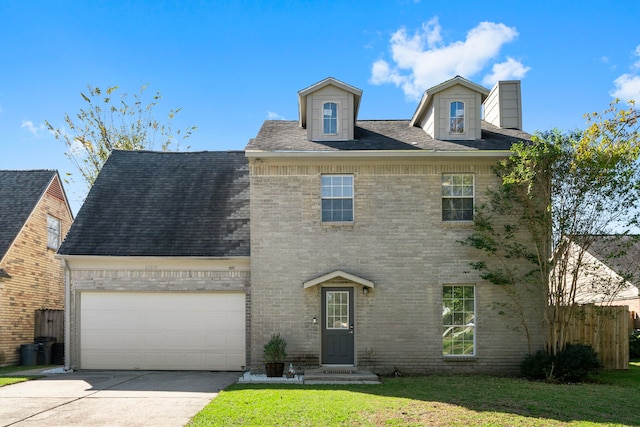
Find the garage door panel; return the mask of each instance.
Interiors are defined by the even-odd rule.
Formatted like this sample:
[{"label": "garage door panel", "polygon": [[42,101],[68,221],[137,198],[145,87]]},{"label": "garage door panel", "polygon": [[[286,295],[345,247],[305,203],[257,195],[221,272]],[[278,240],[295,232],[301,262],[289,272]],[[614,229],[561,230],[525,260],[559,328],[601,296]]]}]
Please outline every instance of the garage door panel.
[{"label": "garage door panel", "polygon": [[82,292],[81,297],[80,346],[80,367],[86,369],[238,370],[245,364],[245,296],[241,293],[151,293],[111,292]]}]

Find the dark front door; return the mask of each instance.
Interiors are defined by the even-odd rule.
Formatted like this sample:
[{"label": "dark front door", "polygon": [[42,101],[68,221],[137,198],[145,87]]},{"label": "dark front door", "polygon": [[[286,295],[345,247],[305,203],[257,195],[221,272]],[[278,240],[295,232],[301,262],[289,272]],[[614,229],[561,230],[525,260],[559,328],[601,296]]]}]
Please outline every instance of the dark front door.
[{"label": "dark front door", "polygon": [[346,364],[350,365],[354,364],[354,317],[353,288],[322,288],[322,364]]}]

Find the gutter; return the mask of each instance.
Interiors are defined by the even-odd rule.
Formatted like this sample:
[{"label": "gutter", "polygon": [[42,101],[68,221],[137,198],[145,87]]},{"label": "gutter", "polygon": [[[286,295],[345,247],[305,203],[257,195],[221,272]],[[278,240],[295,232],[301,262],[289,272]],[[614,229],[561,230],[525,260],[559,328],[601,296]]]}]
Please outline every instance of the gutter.
[{"label": "gutter", "polygon": [[363,151],[359,150],[339,151],[274,151],[252,150],[245,150],[245,156],[248,158],[364,158],[387,158],[391,157],[398,158],[452,158],[475,157],[483,158],[502,157],[509,157],[512,153],[508,150],[471,150],[449,151],[421,150],[379,150]]}]

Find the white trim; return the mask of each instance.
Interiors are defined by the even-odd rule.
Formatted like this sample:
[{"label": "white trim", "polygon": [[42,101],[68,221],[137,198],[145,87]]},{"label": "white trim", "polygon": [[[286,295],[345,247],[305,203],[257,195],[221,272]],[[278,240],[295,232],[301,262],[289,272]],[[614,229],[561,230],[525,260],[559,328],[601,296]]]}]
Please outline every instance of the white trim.
[{"label": "white trim", "polygon": [[373,288],[375,287],[374,282],[370,281],[346,272],[339,270],[335,271],[321,276],[303,283],[303,289],[306,289],[328,281],[338,277],[340,277],[361,285],[365,287]]},{"label": "white trim", "polygon": [[363,151],[359,150],[339,151],[274,151],[252,150],[246,150],[244,155],[248,158],[277,158],[281,157],[298,158],[310,157],[315,158],[350,158],[365,157],[369,158],[388,157],[450,157],[458,158],[462,157],[501,158],[508,157],[512,154],[510,150],[481,150],[440,151],[430,150],[417,151],[411,150],[377,150]]},{"label": "white trim", "polygon": [[[340,102],[336,101],[327,101],[322,103],[321,113],[322,133],[323,136],[338,136],[340,133],[340,122],[339,113],[341,109]],[[325,107],[328,103],[330,106],[331,104],[335,105],[335,133],[325,133]],[[329,120],[333,119],[329,116]]]},{"label": "white trim", "polygon": [[98,269],[105,270],[121,270],[125,269],[146,270],[197,270],[220,271],[232,270],[239,271],[249,271],[250,267],[250,257],[223,257],[219,258],[211,257],[191,257],[115,256],[59,255],[55,257],[61,259],[65,264],[69,270]]}]

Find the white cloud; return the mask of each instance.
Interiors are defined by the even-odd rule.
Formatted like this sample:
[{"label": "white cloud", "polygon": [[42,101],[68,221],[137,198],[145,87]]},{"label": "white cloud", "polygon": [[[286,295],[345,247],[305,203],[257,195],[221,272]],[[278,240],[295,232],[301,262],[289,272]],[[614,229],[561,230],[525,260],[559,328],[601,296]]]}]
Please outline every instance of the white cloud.
[{"label": "white cloud", "polygon": [[[612,97],[621,99],[623,101],[635,100],[636,102],[640,102],[640,75],[636,72],[623,74],[614,80],[614,84],[615,88],[609,93]],[[640,70],[640,59],[637,59],[631,66],[631,70]],[[635,49],[633,56],[640,57],[640,44]]]},{"label": "white cloud", "polygon": [[482,83],[488,86],[494,86],[499,80],[518,79],[523,78],[530,69],[530,67],[526,67],[520,62],[510,57],[507,57],[507,61],[493,65],[491,74],[486,75],[483,79]]},{"label": "white cloud", "polygon": [[[632,66],[632,68],[636,69],[640,69],[640,59],[638,59]],[[634,54],[635,56],[640,58],[640,45],[638,45],[635,50]]]},{"label": "white cloud", "polygon": [[270,120],[286,120],[284,116],[277,113],[276,112],[268,111],[267,114],[267,119]]},{"label": "white cloud", "polygon": [[610,92],[611,97],[622,99],[620,100],[624,101],[634,100],[640,103],[640,75],[624,74],[614,80],[615,89]]},{"label": "white cloud", "polygon": [[35,136],[39,136],[44,132],[45,128],[44,124],[37,125],[39,126],[34,125],[32,121],[24,120],[23,119],[21,126],[22,128],[26,128],[29,132]]},{"label": "white cloud", "polygon": [[[382,58],[372,65],[371,84],[377,85],[391,83],[402,88],[407,98],[418,99],[426,89],[458,75],[468,78],[482,71],[490,61],[497,57],[503,45],[514,40],[518,35],[516,29],[500,23],[482,22],[468,32],[465,41],[456,41],[446,44],[442,37],[442,29],[436,16],[422,25],[421,29],[410,35],[405,28],[401,28],[392,35],[390,41],[392,64]],[[504,79],[524,77],[529,68],[513,58],[508,58],[506,62],[499,64],[486,78],[490,80],[497,75]]]}]

